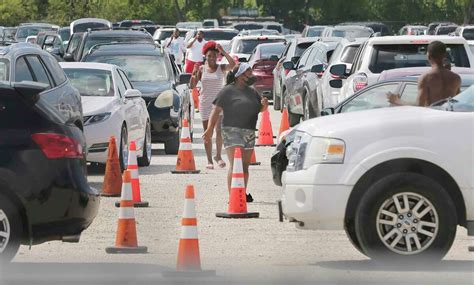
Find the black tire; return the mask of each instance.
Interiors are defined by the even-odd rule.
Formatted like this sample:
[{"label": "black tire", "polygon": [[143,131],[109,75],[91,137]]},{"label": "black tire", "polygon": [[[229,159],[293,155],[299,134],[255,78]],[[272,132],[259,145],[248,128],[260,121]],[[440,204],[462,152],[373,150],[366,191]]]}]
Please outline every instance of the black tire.
[{"label": "black tire", "polygon": [[307,92],[304,97],[304,120],[308,120],[317,117],[318,111],[315,112],[310,99],[310,94],[309,96]]},{"label": "black tire", "polygon": [[[122,172],[127,168],[127,164],[124,160],[123,153],[123,148],[126,147],[124,148],[128,147],[128,133],[125,124],[123,125],[122,126],[120,139],[119,150],[119,159],[120,167]],[[124,143],[124,138],[125,140],[125,146]]]},{"label": "black tire", "polygon": [[167,140],[165,143],[165,154],[177,154],[179,150],[180,139],[180,135],[179,132],[176,132],[171,139]]},{"label": "black tire", "polygon": [[[428,177],[418,174],[406,172],[402,173],[396,173],[385,177],[372,184],[362,198],[356,212],[355,223],[355,231],[363,252],[371,258],[389,263],[410,261],[417,262],[429,262],[438,261],[444,257],[452,245],[456,234],[457,220],[455,205],[446,191],[439,183]],[[412,222],[400,221],[397,213],[392,220],[398,224],[390,226],[386,225],[377,226],[377,222],[379,210],[385,205],[390,205],[389,200],[399,193],[410,193],[415,195],[409,195],[410,199],[420,197],[430,203],[435,212],[430,211],[422,217],[418,216],[418,211],[411,208],[417,202],[407,199],[410,207],[406,214],[411,216]],[[389,249],[389,245],[385,245],[380,236],[389,236],[382,233],[382,229],[394,230],[398,237],[405,225],[414,229],[423,221],[432,217],[438,228],[431,231],[432,237],[417,232],[411,234],[407,229],[408,235],[412,234],[422,239],[417,239],[421,245],[421,249],[414,253],[402,254],[400,248],[412,243],[412,239],[407,240],[402,237],[395,245],[395,250]],[[405,207],[404,199],[399,205]],[[414,224],[417,217],[419,218],[418,224]],[[423,205],[421,209],[431,209]],[[412,250],[416,245],[413,240]]]},{"label": "black tire", "polygon": [[5,218],[0,218],[0,232],[9,232],[9,236],[8,241],[4,238],[0,238],[0,249],[1,251],[6,241],[4,249],[0,253],[0,263],[5,263],[9,262],[14,258],[17,253],[20,246],[22,236],[23,226],[21,216],[19,211],[15,205],[6,197],[0,193],[0,217],[4,214]]},{"label": "black tire", "polygon": [[138,166],[144,167],[150,165],[152,157],[152,151],[149,155],[147,148],[147,144],[151,142],[151,129],[150,124],[148,121],[147,124],[145,132],[146,132],[144,140],[144,144],[142,148],[142,155],[141,157],[137,157],[137,160]]},{"label": "black tire", "polygon": [[351,243],[358,251],[364,255],[366,255],[361,246],[356,234],[355,229],[354,221],[350,221],[345,223],[345,232],[348,238]]},{"label": "black tire", "polygon": [[290,111],[288,111],[288,114],[290,127],[293,127],[300,123],[301,118],[302,116],[298,114],[294,114]]}]

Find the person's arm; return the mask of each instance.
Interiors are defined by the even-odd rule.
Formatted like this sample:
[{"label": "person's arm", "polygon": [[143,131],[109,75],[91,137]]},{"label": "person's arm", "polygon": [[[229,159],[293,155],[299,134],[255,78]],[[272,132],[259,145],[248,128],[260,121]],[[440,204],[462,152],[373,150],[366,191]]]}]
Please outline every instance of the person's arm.
[{"label": "person's arm", "polygon": [[193,71],[190,84],[190,88],[192,89],[196,87],[198,82],[201,80],[202,74],[202,70],[203,66],[196,66],[195,64],[195,67]]},{"label": "person's arm", "polygon": [[188,42],[187,48],[191,48],[196,40],[197,40],[197,34],[195,37]]},{"label": "person's arm", "polygon": [[222,69],[225,71],[232,71],[236,64],[233,58],[224,50],[220,44],[219,45],[218,43],[216,47],[220,53],[227,59],[228,63],[228,64],[223,65]]},{"label": "person's arm", "polygon": [[172,38],[171,36],[168,40],[167,38],[167,42],[166,47],[169,47],[171,44],[173,39]]},{"label": "person's arm", "polygon": [[222,108],[216,105],[213,105],[213,107],[209,120],[208,126],[203,135],[203,137],[202,135],[204,141],[207,142],[211,141],[213,136],[213,131],[218,121],[220,115],[223,110]]}]

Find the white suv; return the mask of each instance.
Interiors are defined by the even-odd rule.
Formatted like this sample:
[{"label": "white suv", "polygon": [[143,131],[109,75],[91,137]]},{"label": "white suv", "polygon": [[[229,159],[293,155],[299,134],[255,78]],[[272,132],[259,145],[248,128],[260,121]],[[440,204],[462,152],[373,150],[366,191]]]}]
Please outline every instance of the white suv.
[{"label": "white suv", "polygon": [[344,230],[356,248],[371,258],[395,260],[442,259],[453,243],[458,225],[468,228],[468,235],[474,235],[474,157],[473,153],[474,137],[473,123],[474,119],[474,84],[451,101],[440,104],[439,108],[399,107],[370,110],[317,118],[304,122],[296,127],[295,141],[287,148],[289,164],[282,177],[283,193],[280,203],[280,219],[283,220],[283,215],[301,229],[322,230]]},{"label": "white suv", "polygon": [[429,65],[426,54],[428,44],[434,41],[441,41],[447,45],[449,58],[453,66],[461,67],[474,67],[474,58],[465,39],[461,37],[445,36],[388,36],[384,37],[375,37],[371,38],[360,47],[354,59],[351,70],[349,74],[345,73],[346,69],[343,64],[339,67],[336,65],[331,67],[342,71],[341,77],[348,77],[341,90],[338,102],[338,104],[357,91],[364,88],[369,85],[377,82],[380,73],[386,70],[397,68],[425,66]]}]

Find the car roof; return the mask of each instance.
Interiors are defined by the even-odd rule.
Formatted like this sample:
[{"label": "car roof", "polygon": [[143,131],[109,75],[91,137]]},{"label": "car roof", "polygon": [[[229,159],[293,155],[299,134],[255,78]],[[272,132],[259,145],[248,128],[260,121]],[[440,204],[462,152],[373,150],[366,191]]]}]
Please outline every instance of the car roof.
[{"label": "car roof", "polygon": [[446,44],[457,43],[464,43],[465,39],[461,37],[442,35],[400,35],[396,36],[392,36],[374,37],[368,39],[370,44],[424,44],[424,43],[428,44],[434,41],[441,41]]},{"label": "car roof", "polygon": [[297,45],[303,43],[314,42],[318,40],[320,38],[318,37],[298,37],[300,38],[295,38],[291,40],[294,41]]},{"label": "car roof", "polygon": [[91,30],[89,33],[89,37],[96,37],[94,36],[101,37],[115,37],[119,36],[136,37],[151,36],[147,33],[143,31],[135,30]]},{"label": "car roof", "polygon": [[23,42],[21,43],[15,43],[11,45],[5,46],[0,46],[0,57],[14,59],[18,53],[24,54],[22,53],[43,54],[49,54],[41,49],[40,47],[34,44]]},{"label": "car roof", "polygon": [[273,43],[265,43],[257,45],[256,49],[257,48],[259,48],[259,49],[263,47],[272,46],[284,45],[286,43],[282,42],[277,42]]},{"label": "car roof", "polygon": [[114,43],[111,44],[96,45],[94,49],[91,49],[90,56],[96,56],[97,54],[104,55],[159,55],[159,56],[163,55],[159,48],[152,44],[148,44],[122,43]]},{"label": "car roof", "polygon": [[[418,76],[427,72],[432,68],[427,66],[428,67],[413,67],[401,68],[386,70],[381,73],[379,77],[379,80],[384,80],[392,78],[406,77],[411,76]],[[460,75],[464,75],[462,74],[473,76],[474,74],[474,69],[470,68],[462,67],[453,67],[451,70],[455,73],[459,74]]]},{"label": "car roof", "polygon": [[255,35],[245,35],[241,36],[237,36],[236,39],[247,40],[265,39],[281,39],[285,40],[284,36],[278,35],[267,35],[263,36]]},{"label": "car roof", "polygon": [[59,62],[59,63],[62,68],[89,69],[94,69],[101,70],[114,71],[112,70],[118,66],[115,65],[102,63],[88,62]]},{"label": "car roof", "polygon": [[216,28],[214,27],[211,27],[207,28],[200,28],[196,30],[199,31],[214,31],[231,32],[236,32],[238,33],[239,31],[231,27],[227,28],[220,27]]}]

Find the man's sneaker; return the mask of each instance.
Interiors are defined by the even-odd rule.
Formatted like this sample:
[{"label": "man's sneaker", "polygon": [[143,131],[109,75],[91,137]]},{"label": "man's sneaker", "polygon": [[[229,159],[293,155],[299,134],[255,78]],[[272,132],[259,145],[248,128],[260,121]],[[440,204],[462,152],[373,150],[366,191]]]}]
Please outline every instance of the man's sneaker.
[{"label": "man's sneaker", "polygon": [[248,202],[249,203],[254,201],[254,200],[251,194],[246,194],[246,202]]}]

